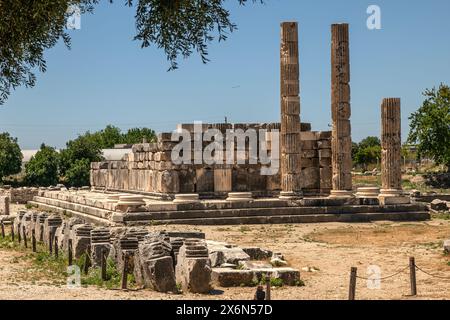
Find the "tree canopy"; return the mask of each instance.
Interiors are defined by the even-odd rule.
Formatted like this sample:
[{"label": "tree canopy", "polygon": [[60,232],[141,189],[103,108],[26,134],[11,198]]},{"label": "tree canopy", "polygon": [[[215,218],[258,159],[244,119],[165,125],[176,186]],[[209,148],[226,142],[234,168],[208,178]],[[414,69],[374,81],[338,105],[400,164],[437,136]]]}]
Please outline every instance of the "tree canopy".
[{"label": "tree canopy", "polygon": [[408,143],[417,144],[419,156],[429,156],[433,158],[437,164],[442,164],[447,166],[450,171],[450,87],[446,85],[442,84],[438,88],[428,89],[423,93],[425,99],[421,107],[409,117],[410,123],[410,130],[408,138]]},{"label": "tree canopy", "polygon": [[[44,51],[55,46],[61,39],[70,49],[70,38],[65,30],[67,22],[71,14],[67,9],[77,4],[81,13],[92,12],[99,0],[0,0],[0,105],[5,103],[12,90],[20,86],[33,87],[36,81],[35,71],[46,72],[46,62],[44,58]],[[217,37],[219,41],[225,40],[228,34],[236,30],[236,25],[230,20],[230,12],[224,6],[225,0],[126,0],[126,6],[135,7],[136,12],[135,17],[136,33],[134,40],[140,41],[142,49],[154,45],[164,51],[170,66],[169,70],[177,68],[177,61],[180,56],[187,58],[194,52],[198,53],[204,63],[208,62],[208,44]],[[243,5],[247,2],[258,0],[237,0],[239,4]]]},{"label": "tree canopy", "polygon": [[59,176],[58,169],[58,163],[59,155],[55,148],[50,147],[42,144],[39,151],[35,154],[25,166],[25,180],[28,185],[39,186],[43,186],[47,187],[58,183]]},{"label": "tree canopy", "polygon": [[89,171],[91,162],[97,162],[102,160],[102,149],[107,149],[112,148],[117,144],[130,144],[141,143],[144,138],[150,143],[156,139],[156,135],[154,131],[148,128],[134,128],[130,129],[124,133],[121,132],[120,128],[110,125],[101,130],[93,133],[89,132],[79,136],[74,140],[67,142],[65,149],[61,150],[59,157],[59,171],[64,183],[70,186],[82,186],[89,185]]},{"label": "tree canopy", "polygon": [[381,143],[379,138],[370,136],[361,141],[359,144],[353,143],[352,146],[352,155],[354,163],[361,166],[366,169],[369,164],[377,163],[377,160],[381,158]]},{"label": "tree canopy", "polygon": [[9,133],[1,133],[0,136],[0,180],[7,176],[15,174],[20,173],[21,169],[22,162],[23,156],[22,154],[16,138],[11,137]]}]

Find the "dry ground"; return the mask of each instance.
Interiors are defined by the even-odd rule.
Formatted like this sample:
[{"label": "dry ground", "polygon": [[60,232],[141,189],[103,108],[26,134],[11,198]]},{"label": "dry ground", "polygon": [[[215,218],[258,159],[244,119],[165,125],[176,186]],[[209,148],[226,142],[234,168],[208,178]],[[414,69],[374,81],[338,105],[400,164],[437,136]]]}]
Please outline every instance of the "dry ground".
[{"label": "dry ground", "polygon": [[[363,277],[368,277],[367,268],[371,265],[378,265],[382,271],[382,277],[386,277],[408,266],[409,257],[414,256],[419,267],[434,274],[449,278],[448,280],[431,277],[421,272],[417,272],[419,296],[414,299],[450,299],[450,256],[444,256],[441,243],[446,239],[450,239],[450,220],[434,220],[429,222],[411,223],[400,223],[382,222],[367,224],[332,223],[324,224],[231,226],[194,227],[190,226],[160,226],[151,228],[173,230],[199,230],[205,232],[208,239],[225,241],[242,246],[258,246],[283,253],[293,268],[316,267],[317,272],[301,272],[301,276],[305,283],[306,287],[286,287],[275,289],[272,293],[273,299],[346,299],[348,294],[349,271],[352,266],[358,267],[358,274]],[[131,292],[93,288],[69,289],[60,281],[56,281],[46,274],[32,270],[29,260],[22,258],[28,253],[0,249],[0,299],[252,299],[255,288],[219,288],[211,295],[171,295],[152,292],[147,290]],[[357,299],[413,299],[409,296],[409,275],[407,270],[395,277],[382,281],[380,289],[372,290],[367,288],[366,280],[357,279]]]}]

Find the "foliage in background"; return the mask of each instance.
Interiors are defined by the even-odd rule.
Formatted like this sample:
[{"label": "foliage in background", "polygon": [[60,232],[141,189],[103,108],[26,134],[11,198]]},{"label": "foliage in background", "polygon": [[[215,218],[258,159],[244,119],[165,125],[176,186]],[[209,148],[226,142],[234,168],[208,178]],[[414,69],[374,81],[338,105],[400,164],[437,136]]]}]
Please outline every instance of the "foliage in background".
[{"label": "foliage in background", "polygon": [[46,187],[57,184],[59,175],[58,170],[59,153],[53,148],[42,144],[39,151],[32,157],[25,167],[25,181],[27,185],[40,186]]},{"label": "foliage in background", "polygon": [[144,138],[149,142],[155,141],[156,135],[154,131],[148,128],[133,128],[124,133],[118,128],[109,124],[102,130],[93,133],[87,132],[74,140],[70,141],[66,144],[66,149],[61,150],[59,158],[59,170],[62,177],[62,182],[68,186],[79,187],[89,185],[90,162],[97,162],[102,160],[102,149],[114,148],[115,144],[130,144],[141,143]]},{"label": "foliage in background", "polygon": [[0,105],[5,103],[11,91],[20,86],[33,87],[36,81],[35,71],[46,72],[46,62],[43,56],[45,50],[53,47],[61,40],[70,48],[70,39],[65,30],[66,23],[69,16],[67,12],[68,7],[73,4],[79,5],[81,12],[92,11],[92,4],[98,1],[82,0],[20,0],[0,0],[0,10],[1,16],[0,25]]},{"label": "foliage in background", "polygon": [[428,89],[423,93],[425,100],[419,109],[409,117],[410,123],[410,130],[408,142],[413,144],[417,144],[419,156],[431,156],[437,164],[446,165],[449,172],[450,170],[450,87],[441,83],[438,89],[434,88],[430,90]]},{"label": "foliage in background", "polygon": [[[36,81],[35,71],[46,72],[46,62],[44,58],[44,50],[54,47],[61,39],[70,49],[70,38],[65,29],[70,14],[67,9],[73,5],[78,5],[81,13],[92,12],[95,4],[100,0],[0,0],[0,105],[5,103],[12,90],[20,86],[33,87]],[[179,56],[187,58],[194,52],[198,53],[204,63],[208,62],[208,56],[207,46],[214,38],[217,32],[219,41],[225,40],[228,34],[236,30],[236,25],[230,21],[230,12],[224,8],[224,0],[127,0],[125,5],[136,7],[135,21],[136,33],[134,40],[140,41],[142,49],[152,44],[164,51],[172,69],[177,68],[177,60]],[[237,0],[242,5],[249,1],[256,2],[256,0]]]},{"label": "foliage in background", "polygon": [[79,159],[74,162],[66,172],[64,179],[65,184],[71,187],[79,187],[86,186],[90,185],[90,165],[91,161],[88,159]]},{"label": "foliage in background", "polygon": [[373,137],[369,136],[363,140],[358,144],[353,143],[352,148],[352,155],[354,163],[361,166],[366,171],[369,164],[376,164],[381,158],[381,143],[379,137]]},{"label": "foliage in background", "polygon": [[5,177],[11,175],[19,173],[21,170],[22,160],[23,156],[20,148],[17,142],[17,138],[11,137],[9,133],[2,133],[0,136],[0,181]]}]

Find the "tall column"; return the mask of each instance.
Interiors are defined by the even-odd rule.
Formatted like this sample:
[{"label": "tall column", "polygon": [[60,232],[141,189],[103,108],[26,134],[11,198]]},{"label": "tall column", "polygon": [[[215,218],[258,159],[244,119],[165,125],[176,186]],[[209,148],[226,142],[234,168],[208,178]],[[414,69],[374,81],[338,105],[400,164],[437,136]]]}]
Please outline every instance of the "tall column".
[{"label": "tall column", "polygon": [[351,117],[350,94],[350,71],[349,48],[349,24],[333,24],[331,28],[332,39],[331,48],[331,98],[332,120],[332,186],[331,197],[347,197],[352,196],[352,179],[351,175],[352,165],[351,151],[352,147],[350,117]]},{"label": "tall column", "polygon": [[382,157],[381,161],[382,173],[382,188],[379,198],[381,205],[392,204],[402,204],[410,202],[408,197],[402,197],[401,160],[401,102],[400,98],[387,98],[383,100],[381,107],[381,120],[382,126],[381,139]]},{"label": "tall column", "polygon": [[281,25],[281,48],[280,50],[281,90],[281,188],[280,199],[298,199],[302,197],[301,186],[301,163],[300,126],[299,67],[298,34],[298,24],[295,22],[283,22]]}]

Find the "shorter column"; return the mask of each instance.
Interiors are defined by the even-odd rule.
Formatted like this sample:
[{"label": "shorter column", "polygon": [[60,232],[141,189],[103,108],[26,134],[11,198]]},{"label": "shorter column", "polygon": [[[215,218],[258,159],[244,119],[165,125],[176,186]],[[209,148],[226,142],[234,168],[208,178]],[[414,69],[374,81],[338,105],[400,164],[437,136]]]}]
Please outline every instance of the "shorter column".
[{"label": "shorter column", "polygon": [[383,100],[381,107],[381,113],[382,131],[381,135],[382,159],[381,163],[382,169],[382,187],[379,199],[381,205],[407,204],[410,203],[410,198],[404,195],[402,190],[401,171],[401,103],[400,98],[387,98]]}]

